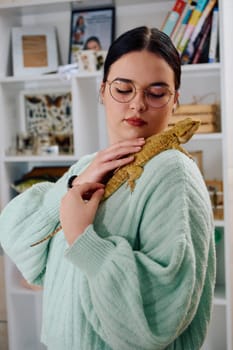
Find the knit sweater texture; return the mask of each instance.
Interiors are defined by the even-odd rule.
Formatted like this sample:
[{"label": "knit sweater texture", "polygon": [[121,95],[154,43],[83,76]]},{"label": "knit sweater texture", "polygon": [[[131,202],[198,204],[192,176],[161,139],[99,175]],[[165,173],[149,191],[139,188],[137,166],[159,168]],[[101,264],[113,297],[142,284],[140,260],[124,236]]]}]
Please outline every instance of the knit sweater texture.
[{"label": "knit sweater texture", "polygon": [[15,263],[26,279],[31,283],[43,285],[43,307],[42,342],[51,350],[199,350],[204,341],[211,315],[215,278],[215,256],[213,219],[209,196],[202,177],[194,161],[177,150],[168,150],[156,156],[146,164],[133,192],[124,184],[107,200],[100,203],[94,223],[88,226],[85,232],[69,247],[62,231],[48,241],[33,247],[29,246],[51,233],[59,223],[59,212],[60,200],[67,190],[67,180],[72,175],[81,173],[95,155],[85,156],[72,166],[66,174],[55,184],[47,182],[38,184],[13,199],[4,209],[0,216],[0,241],[4,250]]}]

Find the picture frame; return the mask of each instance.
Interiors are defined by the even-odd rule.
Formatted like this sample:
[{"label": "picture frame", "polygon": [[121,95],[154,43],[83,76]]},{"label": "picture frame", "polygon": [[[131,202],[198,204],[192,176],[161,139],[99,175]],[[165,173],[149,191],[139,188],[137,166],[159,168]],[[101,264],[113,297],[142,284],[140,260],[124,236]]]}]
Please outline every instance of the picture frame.
[{"label": "picture frame", "polygon": [[56,35],[55,27],[49,25],[45,25],[41,26],[34,26],[12,27],[12,43],[13,65],[13,76],[19,76],[37,74],[43,74],[52,72],[57,71],[58,67],[58,55]]},{"label": "picture frame", "polygon": [[69,49],[69,56],[68,61],[70,64],[78,62],[78,52],[86,47],[85,44],[89,39],[94,37],[99,43],[99,50],[107,51],[112,42],[114,38],[115,32],[115,9],[112,5],[108,7],[91,8],[81,9],[73,9],[71,12],[70,42]]},{"label": "picture frame", "polygon": [[203,152],[200,150],[196,150],[198,151],[189,151],[189,153],[194,161],[195,161],[202,174],[203,174]]},{"label": "picture frame", "polygon": [[[29,139],[31,146],[28,151],[34,154],[73,154],[73,129],[72,106],[72,95],[70,89],[50,89],[48,90],[22,90],[20,93],[20,125],[21,129],[19,135],[17,135],[18,141]],[[23,141],[20,147],[17,147],[18,151],[24,152],[26,148],[24,145]]]}]

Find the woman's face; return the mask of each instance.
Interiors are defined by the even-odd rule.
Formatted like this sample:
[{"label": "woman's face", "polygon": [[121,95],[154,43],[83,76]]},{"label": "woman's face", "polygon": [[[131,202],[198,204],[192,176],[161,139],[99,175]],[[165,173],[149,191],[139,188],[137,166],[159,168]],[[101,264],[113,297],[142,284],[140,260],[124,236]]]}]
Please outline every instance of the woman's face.
[{"label": "woman's face", "polygon": [[[101,96],[106,111],[107,125],[110,144],[123,140],[140,137],[147,137],[160,132],[167,127],[168,121],[177,102],[179,92],[175,92],[174,77],[174,72],[164,59],[150,52],[145,51],[137,51],[126,54],[111,65],[108,76],[107,83],[102,83],[101,90]],[[161,108],[152,108],[147,102],[144,92],[144,90],[152,86],[152,90],[162,86],[169,89],[173,93],[168,103]],[[118,102],[111,96],[109,83],[117,79],[120,84],[121,99],[123,98],[122,93],[127,95],[129,91],[121,90],[121,80],[132,82],[136,89],[136,94],[131,101],[124,103]],[[115,89],[116,93],[118,93],[118,89]]]}]

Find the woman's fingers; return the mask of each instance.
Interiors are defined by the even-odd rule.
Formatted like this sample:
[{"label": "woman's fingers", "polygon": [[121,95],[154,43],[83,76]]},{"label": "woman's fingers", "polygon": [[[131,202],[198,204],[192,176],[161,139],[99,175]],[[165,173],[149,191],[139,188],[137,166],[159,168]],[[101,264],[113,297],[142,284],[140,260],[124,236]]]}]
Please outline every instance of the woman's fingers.
[{"label": "woman's fingers", "polygon": [[133,154],[140,151],[145,142],[144,138],[139,138],[131,140],[121,141],[105,149],[98,152],[95,158],[85,170],[74,180],[73,185],[78,185],[87,182],[101,182],[106,183],[106,180],[111,176],[111,172],[113,172],[117,169],[133,161],[134,157]]}]

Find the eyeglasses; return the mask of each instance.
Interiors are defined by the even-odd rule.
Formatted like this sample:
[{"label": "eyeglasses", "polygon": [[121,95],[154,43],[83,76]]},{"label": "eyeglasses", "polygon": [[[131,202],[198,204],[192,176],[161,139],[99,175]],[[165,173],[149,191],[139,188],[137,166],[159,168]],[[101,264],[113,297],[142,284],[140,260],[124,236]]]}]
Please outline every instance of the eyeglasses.
[{"label": "eyeglasses", "polygon": [[[120,103],[128,103],[133,100],[136,95],[137,91],[140,91],[140,89],[137,89],[132,81],[116,79],[111,82],[107,81],[109,85],[109,90],[111,95],[114,100]],[[157,85],[152,85],[143,90],[146,101],[149,107],[157,109],[161,108],[167,105],[174,94],[167,86]]]}]

